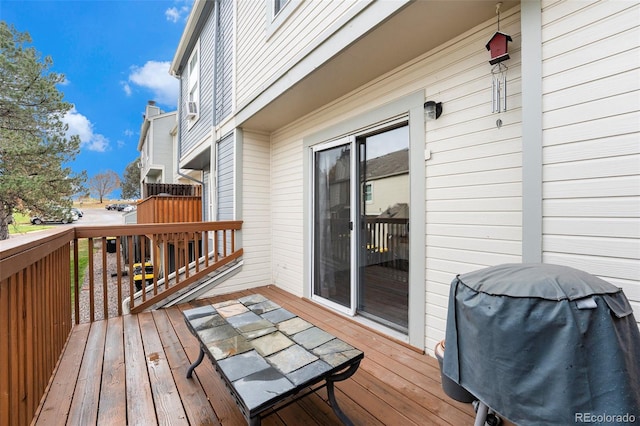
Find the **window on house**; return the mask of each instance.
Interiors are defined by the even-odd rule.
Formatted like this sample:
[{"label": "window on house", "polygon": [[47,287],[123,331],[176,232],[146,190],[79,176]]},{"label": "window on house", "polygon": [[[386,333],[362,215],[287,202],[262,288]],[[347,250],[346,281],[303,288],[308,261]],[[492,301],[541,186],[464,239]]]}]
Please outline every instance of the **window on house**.
[{"label": "window on house", "polygon": [[200,73],[199,58],[199,43],[192,53],[188,63],[188,98],[186,108],[187,116],[191,119],[195,119],[199,113],[199,77]]},{"label": "window on house", "polygon": [[273,5],[274,11],[273,15],[276,16],[289,0],[273,0]]},{"label": "window on house", "polygon": [[304,0],[264,0],[265,7],[266,19],[266,34],[267,38],[271,37],[294,13],[298,7],[300,7],[304,2]]},{"label": "window on house", "polygon": [[373,190],[372,183],[366,183],[364,186],[364,198],[366,203],[372,203],[373,201]]}]

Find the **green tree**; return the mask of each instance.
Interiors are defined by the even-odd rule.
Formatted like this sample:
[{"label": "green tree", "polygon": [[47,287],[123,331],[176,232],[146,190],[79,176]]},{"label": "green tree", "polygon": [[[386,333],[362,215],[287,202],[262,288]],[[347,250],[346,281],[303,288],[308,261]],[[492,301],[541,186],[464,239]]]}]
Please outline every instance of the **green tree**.
[{"label": "green tree", "polygon": [[94,176],[89,180],[88,187],[91,194],[99,198],[99,202],[102,203],[104,197],[119,188],[121,184],[120,179],[116,172],[110,170],[100,173]]},{"label": "green tree", "polygon": [[140,197],[140,160],[136,159],[127,165],[125,170],[123,174],[123,178],[121,187],[122,193],[122,198],[127,199],[132,199]]},{"label": "green tree", "polygon": [[73,106],[63,100],[63,94],[55,86],[65,80],[64,75],[52,72],[53,61],[49,56],[42,58],[35,48],[25,46],[32,42],[28,33],[21,33],[4,21],[0,21],[0,240],[9,238],[7,222],[13,211],[53,215],[61,209],[71,205],[71,196],[81,190],[86,177],[84,173],[74,174],[66,165],[75,159],[80,149],[79,136],[66,137],[67,127],[63,120],[64,116]]}]

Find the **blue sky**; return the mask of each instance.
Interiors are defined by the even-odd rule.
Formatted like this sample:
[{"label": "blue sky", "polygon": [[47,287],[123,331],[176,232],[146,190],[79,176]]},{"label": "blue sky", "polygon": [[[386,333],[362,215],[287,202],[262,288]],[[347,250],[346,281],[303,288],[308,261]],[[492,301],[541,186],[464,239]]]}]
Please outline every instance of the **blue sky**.
[{"label": "blue sky", "polygon": [[79,135],[82,142],[80,154],[70,166],[75,171],[86,170],[89,177],[111,169],[122,177],[126,165],[138,157],[137,147],[144,110],[148,100],[154,100],[165,112],[177,109],[178,80],[169,75],[168,69],[178,44],[193,0],[77,0],[73,1],[51,0],[0,0],[0,20],[14,25],[18,31],[30,33],[32,46],[44,56],[52,56],[54,71],[65,75],[67,81],[58,88],[75,108],[65,117],[71,133]]}]

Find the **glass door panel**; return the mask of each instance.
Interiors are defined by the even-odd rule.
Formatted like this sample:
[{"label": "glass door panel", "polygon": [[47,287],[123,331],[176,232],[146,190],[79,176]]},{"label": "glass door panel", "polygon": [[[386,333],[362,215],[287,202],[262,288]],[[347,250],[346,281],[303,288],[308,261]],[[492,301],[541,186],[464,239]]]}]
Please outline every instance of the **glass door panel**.
[{"label": "glass door panel", "polygon": [[360,229],[359,244],[358,301],[357,308],[359,313],[399,331],[407,332],[408,324],[409,221],[409,139],[408,126],[407,125],[357,139],[359,174],[359,215]]},{"label": "glass door panel", "polygon": [[351,176],[351,144],[344,144],[321,150],[315,151],[313,155],[314,169],[314,222],[313,239],[313,294],[322,298],[351,310],[352,278],[352,257]]}]

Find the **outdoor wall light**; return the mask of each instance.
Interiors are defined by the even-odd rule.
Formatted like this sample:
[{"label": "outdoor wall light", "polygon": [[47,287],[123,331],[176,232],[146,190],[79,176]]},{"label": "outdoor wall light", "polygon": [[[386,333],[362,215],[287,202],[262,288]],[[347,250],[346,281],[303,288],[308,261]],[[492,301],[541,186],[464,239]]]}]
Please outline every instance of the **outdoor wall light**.
[{"label": "outdoor wall light", "polygon": [[441,116],[442,112],[442,102],[428,101],[424,103],[425,116],[427,120],[435,120]]}]

